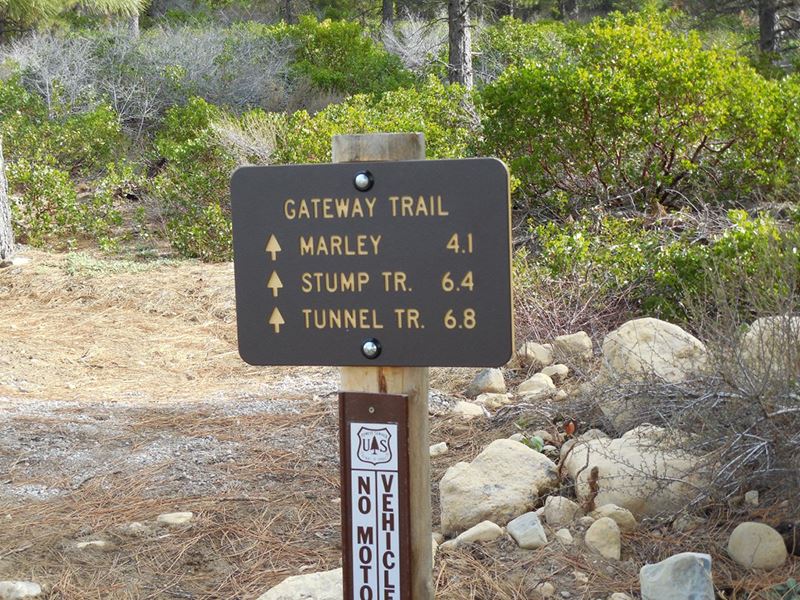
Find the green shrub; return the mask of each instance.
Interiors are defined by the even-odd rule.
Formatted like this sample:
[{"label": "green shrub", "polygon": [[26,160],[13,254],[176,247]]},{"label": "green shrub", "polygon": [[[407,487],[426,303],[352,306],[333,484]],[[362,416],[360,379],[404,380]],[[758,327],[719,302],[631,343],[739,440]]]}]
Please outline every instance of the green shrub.
[{"label": "green shrub", "polygon": [[166,114],[163,125],[156,138],[155,145],[160,159],[166,161],[163,170],[151,181],[151,190],[163,204],[166,221],[166,234],[172,246],[182,255],[213,261],[230,259],[232,254],[229,190],[229,177],[236,163],[217,145],[210,125],[220,110],[199,98],[192,98],[186,106],[172,108]]},{"label": "green shrub", "polygon": [[306,77],[320,88],[345,94],[372,93],[394,90],[413,83],[413,75],[404,69],[399,59],[389,53],[379,44],[366,35],[364,29],[356,22],[325,20],[319,23],[313,16],[302,16],[297,25],[288,26],[286,33],[296,44],[294,71],[298,74]]},{"label": "green shrub", "polygon": [[434,78],[419,88],[401,89],[378,96],[356,95],[339,104],[332,105],[313,116],[304,111],[299,111],[290,116],[276,158],[279,162],[292,163],[327,162],[331,160],[331,136],[338,134],[388,132],[424,132],[428,158],[451,158],[468,156],[472,153],[470,146],[474,138],[474,117],[468,106],[466,92],[458,86],[446,86]]},{"label": "green shrub", "polygon": [[642,206],[655,202],[678,206],[689,196],[735,201],[760,190],[780,189],[797,173],[798,105],[786,98],[797,98],[796,85],[765,80],[740,57],[723,50],[704,50],[698,36],[672,34],[663,22],[648,14],[597,20],[586,26],[567,29],[559,39],[565,49],[549,53],[549,60],[533,58],[512,66],[483,92],[485,151],[505,158],[520,181],[523,200],[545,202],[562,212],[575,211],[592,204]]}]

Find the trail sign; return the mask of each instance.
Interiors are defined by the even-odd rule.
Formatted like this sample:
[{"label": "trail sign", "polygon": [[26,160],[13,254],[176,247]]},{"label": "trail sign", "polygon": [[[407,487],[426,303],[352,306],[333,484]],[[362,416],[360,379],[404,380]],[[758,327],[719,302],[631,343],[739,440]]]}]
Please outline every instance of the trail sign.
[{"label": "trail sign", "polygon": [[463,160],[377,162],[251,167],[237,169],[231,183],[239,351],[243,359],[253,365],[492,366],[506,363],[513,349],[511,307],[509,182],[506,167],[496,159],[467,159]]}]

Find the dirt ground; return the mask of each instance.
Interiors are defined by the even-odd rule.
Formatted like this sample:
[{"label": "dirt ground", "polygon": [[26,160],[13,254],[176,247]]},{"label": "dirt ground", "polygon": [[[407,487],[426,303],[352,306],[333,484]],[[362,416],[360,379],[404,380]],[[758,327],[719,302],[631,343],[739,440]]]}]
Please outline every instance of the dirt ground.
[{"label": "dirt ground", "polygon": [[[339,374],[331,368],[253,368],[241,362],[236,351],[232,264],[210,265],[191,262],[112,260],[86,253],[56,254],[26,251],[30,264],[0,270],[0,580],[32,580],[43,585],[47,599],[253,599],[287,576],[333,568],[341,564],[336,395]],[[725,527],[675,536],[656,524],[625,538],[623,561],[609,562],[573,547],[550,545],[538,551],[521,551],[510,540],[439,552],[434,571],[438,599],[519,599],[535,597],[535,585],[550,580],[563,598],[605,598],[610,592],[637,592],[639,565],[685,550],[712,552],[726,598],[743,598],[785,580],[797,567],[796,559],[780,572],[752,578],[718,556],[725,539]],[[436,482],[452,463],[473,458],[489,441],[515,433],[514,417],[509,415],[467,422],[449,415],[446,409],[473,376],[473,369],[432,370],[431,442],[448,441],[450,452],[433,460],[434,529],[437,523]],[[159,513],[193,511],[193,521],[177,527],[157,524]],[[533,429],[552,424],[555,416],[544,407],[530,421]],[[107,545],[78,548],[81,542],[101,540]]]}]

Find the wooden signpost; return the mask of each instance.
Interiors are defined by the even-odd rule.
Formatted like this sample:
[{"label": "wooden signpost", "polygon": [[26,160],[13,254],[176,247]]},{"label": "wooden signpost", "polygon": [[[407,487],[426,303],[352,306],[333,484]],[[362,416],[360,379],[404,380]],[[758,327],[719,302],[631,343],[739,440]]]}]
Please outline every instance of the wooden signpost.
[{"label": "wooden signpost", "polygon": [[346,600],[429,600],[433,599],[428,404],[428,366],[498,366],[509,360],[513,346],[510,273],[510,225],[508,173],[503,164],[493,159],[425,161],[424,138],[420,133],[334,136],[332,165],[299,165],[241,168],[231,182],[239,350],[243,360],[256,365],[341,365],[339,396],[344,584]]}]

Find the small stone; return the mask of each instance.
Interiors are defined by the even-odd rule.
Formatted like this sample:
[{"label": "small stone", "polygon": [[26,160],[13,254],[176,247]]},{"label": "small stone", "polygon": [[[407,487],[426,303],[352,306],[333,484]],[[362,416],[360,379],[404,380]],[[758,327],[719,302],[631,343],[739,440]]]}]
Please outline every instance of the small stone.
[{"label": "small stone", "polygon": [[468,397],[475,397],[484,393],[506,393],[506,386],[502,371],[496,368],[482,370],[478,372],[464,394]]},{"label": "small stone", "polygon": [[607,504],[598,508],[589,515],[596,519],[604,517],[608,517],[614,520],[622,531],[630,532],[636,529],[637,525],[636,519],[630,511],[614,504]]},{"label": "small stone", "polygon": [[41,596],[42,592],[41,586],[33,582],[25,581],[0,581],[0,600],[21,600],[31,598],[36,598]]},{"label": "small stone", "polygon": [[449,448],[446,442],[440,442],[430,446],[429,451],[430,457],[435,457],[440,456],[446,453],[449,449]]},{"label": "small stone", "polygon": [[512,395],[505,393],[482,393],[475,400],[476,403],[484,405],[488,408],[495,409],[506,405],[512,403]]},{"label": "small stone", "polygon": [[585,542],[588,547],[596,551],[606,558],[610,559],[619,560],[621,556],[621,539],[619,527],[613,519],[604,517],[597,520],[590,526],[585,535]]},{"label": "small stone", "polygon": [[159,523],[170,526],[181,525],[189,522],[193,519],[194,515],[192,512],[183,512],[165,513],[158,516],[156,520]]},{"label": "small stone", "polygon": [[751,490],[745,493],[744,498],[745,503],[756,508],[759,504],[759,494],[758,490]]},{"label": "small stone", "polygon": [[569,367],[563,364],[556,364],[545,367],[540,372],[550,377],[554,382],[558,382],[562,381],[569,375],[570,371]]},{"label": "small stone", "polygon": [[537,436],[541,438],[546,444],[553,444],[555,441],[552,432],[545,430],[540,429],[533,432],[532,436]]},{"label": "small stone", "polygon": [[576,569],[573,573],[576,582],[582,584],[586,584],[590,581],[588,575],[584,572],[577,570]]},{"label": "small stone", "polygon": [[707,554],[685,552],[671,557],[658,563],[645,565],[640,570],[640,576],[641,591],[643,600],[681,600],[689,598],[693,600],[714,600],[715,595],[711,572],[711,557]]},{"label": "small stone", "polygon": [[432,534],[432,538],[438,543],[436,544],[441,544],[443,543],[445,539],[443,535],[439,532],[433,532]]},{"label": "small stone", "polygon": [[571,592],[565,590],[560,592],[560,596],[563,598],[569,598],[572,596]]},{"label": "small stone", "polygon": [[257,600],[343,600],[343,572],[341,568],[323,572],[313,573],[289,577],[259,597]]},{"label": "small stone", "polygon": [[583,515],[583,512],[577,503],[567,498],[560,496],[551,496],[546,499],[545,504],[544,516],[546,523],[552,527],[559,527],[568,525],[577,518]]},{"label": "small stone", "polygon": [[561,389],[558,389],[553,397],[554,401],[560,401],[558,402],[564,401],[568,399],[569,395],[565,390]]},{"label": "small stone", "polygon": [[457,545],[482,541],[493,541],[503,536],[503,529],[493,522],[486,520],[470,528],[459,535],[455,539],[456,546]]},{"label": "small stone", "polygon": [[510,441],[511,440],[516,441],[521,443],[525,438],[525,435],[522,433],[516,433],[509,436]]},{"label": "small stone", "polygon": [[571,545],[574,541],[573,537],[569,530],[565,528],[561,528],[556,531],[554,535],[556,539],[558,539],[561,543],[565,545]]},{"label": "small stone", "polygon": [[111,551],[115,549],[115,547],[113,543],[103,540],[93,540],[89,541],[79,542],[75,544],[76,549],[81,550],[94,550]]},{"label": "small stone", "polygon": [[681,513],[673,522],[671,526],[674,532],[683,533],[698,528],[706,523],[706,519],[698,516],[686,513]]},{"label": "small stone", "polygon": [[518,348],[516,355],[518,361],[522,366],[529,367],[540,368],[545,367],[553,363],[553,353],[551,344],[539,344],[535,342],[526,342]]},{"label": "small stone", "polygon": [[586,529],[590,527],[596,520],[592,517],[587,515],[577,519],[576,523],[580,528]]},{"label": "small stone", "polygon": [[537,515],[533,512],[528,512],[512,520],[507,526],[507,531],[520,547],[524,549],[536,549],[545,546],[548,542],[544,529]]},{"label": "small stone", "polygon": [[550,598],[554,596],[556,592],[554,585],[549,582],[543,582],[535,587],[534,590],[543,598]]},{"label": "small stone", "polygon": [[471,419],[480,416],[485,416],[485,412],[483,407],[475,403],[463,401],[457,401],[452,409],[453,414],[459,415],[467,419]]},{"label": "small stone", "polygon": [[619,592],[615,592],[608,597],[607,600],[632,600],[630,596],[627,594]]},{"label": "small stone", "polygon": [[560,450],[556,447],[548,444],[543,446],[541,452],[543,454],[555,462],[558,462],[560,455]]},{"label": "small stone", "polygon": [[118,528],[120,534],[131,537],[143,537],[153,532],[148,526],[140,522],[132,522],[123,525]]},{"label": "small stone", "polygon": [[573,334],[559,336],[555,338],[552,345],[555,356],[559,358],[582,359],[592,358],[593,354],[593,347],[591,339],[583,330]]},{"label": "small stone", "polygon": [[754,522],[746,522],[738,525],[732,532],[728,542],[727,550],[729,555],[738,563],[746,568],[770,570],[782,566],[787,558],[787,550],[784,540],[776,530],[766,524]]},{"label": "small stone", "polygon": [[530,396],[549,395],[555,392],[556,387],[550,377],[542,373],[537,373],[530,378],[519,385],[517,389],[517,394],[525,396]]}]

